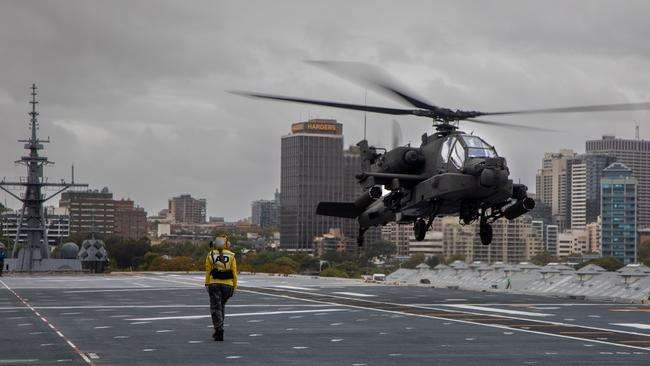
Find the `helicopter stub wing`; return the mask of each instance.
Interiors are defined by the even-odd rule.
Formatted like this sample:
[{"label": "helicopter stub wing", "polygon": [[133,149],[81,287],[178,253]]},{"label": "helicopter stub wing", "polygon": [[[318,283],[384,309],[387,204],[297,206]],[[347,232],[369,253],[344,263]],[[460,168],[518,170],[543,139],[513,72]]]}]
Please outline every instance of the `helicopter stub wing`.
[{"label": "helicopter stub wing", "polygon": [[348,218],[357,218],[361,213],[363,211],[356,207],[354,203],[350,202],[320,202],[317,207],[316,214],[320,215],[337,217]]}]

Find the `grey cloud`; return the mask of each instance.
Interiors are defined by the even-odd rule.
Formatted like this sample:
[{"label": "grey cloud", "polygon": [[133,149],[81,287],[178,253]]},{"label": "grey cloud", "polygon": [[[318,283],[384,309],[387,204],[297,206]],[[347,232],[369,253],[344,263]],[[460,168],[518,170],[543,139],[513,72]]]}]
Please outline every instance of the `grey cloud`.
[{"label": "grey cloud", "polygon": [[[270,198],[279,181],[280,136],[288,132],[290,123],[309,116],[332,117],[343,121],[347,145],[361,139],[363,113],[297,105],[256,101],[227,94],[224,90],[243,89],[363,103],[364,89],[303,63],[310,59],[362,61],[383,66],[399,80],[438,105],[459,108],[495,110],[650,100],[650,47],[647,42],[649,3],[641,1],[503,1],[495,2],[473,1],[334,1],[322,2],[288,1],[85,1],[30,2],[17,0],[0,2],[0,157],[0,176],[14,177],[24,172],[11,164],[22,152],[16,139],[26,136],[28,85],[38,81],[41,93],[41,132],[53,138],[45,153],[58,163],[47,171],[51,178],[67,176],[72,162],[77,166],[77,177],[97,187],[110,186],[118,197],[129,196],[153,212],[164,207],[169,196],[187,192],[208,199],[208,213],[234,219],[249,215],[251,199]],[[569,146],[582,152],[585,139],[611,133],[632,137],[634,124],[640,122],[642,137],[650,137],[647,112],[555,116],[503,117],[503,121],[549,126],[564,131],[555,135],[515,131],[463,124],[462,128],[485,136],[508,160],[514,176],[532,187],[542,153]],[[390,143],[390,117],[368,114],[370,141]],[[429,120],[400,118],[405,140],[417,144],[423,131],[431,131]],[[399,102],[368,92],[368,103],[400,106]]]}]

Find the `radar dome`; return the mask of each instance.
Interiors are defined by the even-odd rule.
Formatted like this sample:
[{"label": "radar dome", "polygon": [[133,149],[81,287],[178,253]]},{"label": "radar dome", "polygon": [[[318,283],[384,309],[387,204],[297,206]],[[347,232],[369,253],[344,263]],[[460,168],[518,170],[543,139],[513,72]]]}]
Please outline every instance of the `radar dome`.
[{"label": "radar dome", "polygon": [[64,259],[76,259],[79,251],[79,247],[73,242],[66,242],[61,248],[61,257]]}]

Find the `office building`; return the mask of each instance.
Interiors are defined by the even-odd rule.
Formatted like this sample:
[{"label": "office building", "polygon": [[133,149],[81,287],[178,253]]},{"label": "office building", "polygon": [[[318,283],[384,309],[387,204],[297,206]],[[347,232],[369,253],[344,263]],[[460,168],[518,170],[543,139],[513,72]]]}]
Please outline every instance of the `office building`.
[{"label": "office building", "polygon": [[632,176],[637,179],[638,183],[637,201],[638,207],[637,217],[639,228],[650,228],[650,141],[635,139],[621,139],[614,136],[604,136],[599,140],[590,140],[586,142],[586,152],[604,154],[615,157],[616,161],[622,163],[632,171]]},{"label": "office building", "polygon": [[122,199],[114,201],[115,209],[115,229],[114,234],[124,238],[137,240],[148,236],[148,231],[147,212],[142,208],[136,206],[132,200],[128,199]]},{"label": "office building", "polygon": [[637,254],[637,212],[639,180],[633,176],[633,171],[623,163],[618,162],[611,165],[604,170],[601,182],[602,195],[601,220],[601,241],[602,255],[615,257],[624,264],[635,263]]},{"label": "office building", "polygon": [[[340,218],[316,215],[315,211],[319,202],[352,202],[362,193],[362,188],[356,182],[355,175],[361,171],[361,160],[359,152],[356,147],[343,151],[343,126],[335,120],[325,119],[312,119],[305,122],[294,123],[291,128],[291,133],[281,138],[280,234],[282,249],[289,250],[312,251],[314,238],[329,232],[330,229],[339,228],[347,241],[354,242],[358,234],[358,225],[355,219]],[[380,238],[380,229],[373,228],[366,233],[366,242],[369,243]]]},{"label": "office building", "polygon": [[542,167],[538,172],[536,176],[536,198],[551,208],[552,223],[557,225],[562,229],[569,225],[566,218],[567,206],[566,202],[569,198],[567,186],[567,161],[577,155],[571,150],[567,149],[563,149],[558,153],[546,153],[542,160]]},{"label": "office building", "polygon": [[538,225],[533,226],[531,216],[525,215],[512,220],[497,220],[493,225],[493,242],[489,245],[482,245],[478,236],[474,236],[474,251],[473,260],[477,261],[494,262],[499,261],[507,263],[516,263],[527,260],[544,250],[544,245],[543,238],[538,236]]},{"label": "office building", "polygon": [[174,197],[168,200],[168,218],[172,223],[181,224],[202,224],[206,222],[206,199],[197,199],[188,194],[184,194],[177,197]]},{"label": "office building", "polygon": [[590,223],[586,225],[587,239],[588,252],[592,254],[601,254],[601,227],[602,223],[600,217],[598,217],[597,221]]},{"label": "office building", "polygon": [[68,191],[62,193],[59,203],[59,207],[67,208],[70,216],[70,234],[84,234],[89,235],[93,233],[98,234],[113,235],[115,230],[115,202],[113,199],[113,194],[107,187],[100,190]]},{"label": "office building", "polygon": [[[251,223],[265,229],[273,227],[278,227],[279,221],[279,199],[275,200],[259,200],[251,202]],[[276,196],[280,194],[276,192]]]},{"label": "office building", "polygon": [[547,225],[545,229],[545,235],[544,239],[545,245],[545,251],[551,255],[555,256],[557,252],[558,243],[559,227],[556,225]]},{"label": "office building", "polygon": [[334,120],[313,119],[306,122],[293,123],[290,134],[281,137],[281,191],[280,220],[281,248],[287,250],[297,250],[312,251],[314,237],[323,235],[333,228],[341,227],[339,218],[315,215],[317,204],[322,201],[342,201],[343,195],[341,183],[343,171],[342,161],[343,147],[342,125]]},{"label": "office building", "polygon": [[381,227],[381,239],[391,242],[396,245],[396,255],[401,257],[405,257],[409,255],[408,249],[409,247],[409,242],[414,239],[413,225],[402,225],[392,222]]},{"label": "office building", "polygon": [[557,251],[553,254],[558,257],[565,258],[574,255],[581,255],[589,251],[588,244],[588,234],[586,230],[571,229],[558,234]]},{"label": "office building", "polygon": [[595,222],[600,213],[600,183],[603,169],[615,161],[615,157],[610,155],[602,154],[589,153],[579,155],[567,160],[567,195],[569,198],[566,202],[567,206],[565,211],[567,214],[566,221],[569,227],[575,229],[584,229],[587,224]]}]

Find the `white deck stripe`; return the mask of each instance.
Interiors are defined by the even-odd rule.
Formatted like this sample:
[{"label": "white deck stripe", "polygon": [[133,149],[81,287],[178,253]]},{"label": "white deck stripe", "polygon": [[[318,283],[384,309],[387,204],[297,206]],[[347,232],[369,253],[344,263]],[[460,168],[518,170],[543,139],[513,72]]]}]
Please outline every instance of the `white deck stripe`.
[{"label": "white deck stripe", "polygon": [[360,293],[352,292],[332,292],[335,294],[345,295],[349,296],[362,297],[376,297],[376,295]]},{"label": "white deck stripe", "polygon": [[[301,300],[311,302],[329,304],[333,306],[341,306],[379,312],[398,314],[407,316],[420,317],[474,325],[515,331],[548,336],[567,339],[577,340],[583,342],[587,341],[591,343],[596,343],[610,345],[619,347],[637,349],[647,351],[646,347],[635,346],[599,340],[594,340],[571,336],[548,333],[526,329],[514,328],[502,325],[480,323],[472,321],[449,318],[438,316],[415,314],[399,311],[378,309],[369,307],[341,304],[334,302],[307,299],[285,295],[272,294],[251,290],[241,290],[241,291],[260,295]],[[513,317],[509,317],[493,314],[488,316],[500,317],[509,319],[528,320],[540,323],[569,326],[576,326],[576,324],[569,324]],[[649,336],[647,334],[594,327],[579,326],[586,329],[602,330],[615,333],[622,333]],[[408,305],[393,303],[368,300],[362,300],[368,302],[400,306],[408,306]],[[427,309],[443,311],[444,312],[450,310],[439,308],[427,308]],[[330,297],[351,300],[350,298],[332,296]],[[477,313],[466,312],[467,314],[486,315]],[[308,295],[312,295],[309,293],[302,293]]]},{"label": "white deck stripe", "polygon": [[650,330],[650,324],[634,323],[610,323],[610,325],[620,326],[629,327],[646,330]]},{"label": "white deck stripe", "polygon": [[540,317],[554,316],[554,314],[550,314],[542,313],[513,310],[494,308],[481,306],[458,304],[446,304],[442,306],[455,308],[472,310],[499,313],[517,315],[527,316]]},{"label": "white deck stripe", "polygon": [[[344,311],[349,311],[346,309],[317,309],[313,310],[307,310],[285,311],[259,312],[226,314],[226,317],[249,316],[274,315],[285,314],[308,313],[333,312]],[[192,316],[179,316],[161,317],[145,318],[141,318],[123,319],[129,321],[142,321],[165,320],[190,319],[208,318],[212,315],[196,315]]]},{"label": "white deck stripe", "polygon": [[318,291],[318,289],[314,288],[308,288],[295,286],[283,285],[274,285],[271,287],[279,288],[295,290],[312,291]]}]

